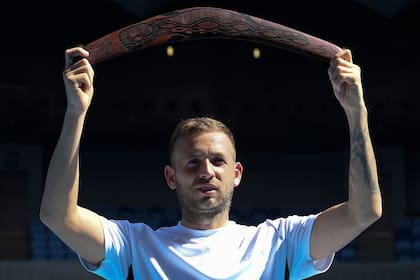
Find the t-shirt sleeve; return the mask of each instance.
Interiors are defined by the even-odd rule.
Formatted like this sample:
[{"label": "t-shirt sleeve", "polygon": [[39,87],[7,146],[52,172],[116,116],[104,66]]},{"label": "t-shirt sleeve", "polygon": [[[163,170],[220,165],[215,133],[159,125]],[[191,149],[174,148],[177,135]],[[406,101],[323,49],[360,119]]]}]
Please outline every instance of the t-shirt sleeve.
[{"label": "t-shirt sleeve", "polygon": [[105,256],[103,261],[97,266],[88,262],[79,256],[79,259],[82,265],[86,270],[106,279],[126,279],[128,275],[128,270],[131,263],[131,255],[128,237],[129,235],[129,221],[122,221],[110,220],[100,216],[100,221],[101,221],[104,234],[105,246]]},{"label": "t-shirt sleeve", "polygon": [[308,216],[291,216],[287,218],[286,223],[287,257],[290,269],[289,276],[290,274],[290,279],[304,279],[324,272],[328,270],[332,263],[334,258],[334,254],[319,260],[313,260],[310,254],[310,239],[313,225],[317,215],[310,215]]}]

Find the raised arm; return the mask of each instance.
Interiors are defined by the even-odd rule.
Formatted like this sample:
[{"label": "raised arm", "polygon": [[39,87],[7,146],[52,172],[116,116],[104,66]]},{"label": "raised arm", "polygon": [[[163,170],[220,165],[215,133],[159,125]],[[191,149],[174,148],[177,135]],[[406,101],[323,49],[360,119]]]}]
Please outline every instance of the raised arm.
[{"label": "raised arm", "polygon": [[351,50],[343,50],[332,60],[328,72],[335,95],[345,112],[348,121],[350,140],[350,154],[348,187],[348,201],[330,208],[321,213],[315,221],[311,237],[311,256],[315,259],[320,259],[338,251],[351,241],[382,216],[382,203],[380,190],[378,182],[376,162],[368,127],[368,115],[364,100],[360,66],[353,64]]},{"label": "raised arm", "polygon": [[[86,114],[92,99],[94,71],[86,58],[89,54],[82,48],[72,48],[65,51],[65,68],[63,76],[67,99],[67,107],[60,136],[49,165],[40,211],[40,217],[43,223],[47,226],[74,251],[91,263],[99,263],[104,257],[104,238],[99,218],[97,214],[78,205],[79,173],[79,146]],[[84,57],[73,64],[74,57]]]}]

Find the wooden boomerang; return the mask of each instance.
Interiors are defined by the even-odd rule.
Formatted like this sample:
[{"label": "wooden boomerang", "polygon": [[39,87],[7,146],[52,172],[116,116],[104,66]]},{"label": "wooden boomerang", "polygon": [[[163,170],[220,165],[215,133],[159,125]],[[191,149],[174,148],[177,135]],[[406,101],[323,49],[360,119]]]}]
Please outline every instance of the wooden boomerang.
[{"label": "wooden boomerang", "polygon": [[92,65],[109,59],[118,56],[149,47],[154,46],[192,40],[214,38],[244,40],[269,45],[323,60],[330,60],[342,49],[334,44],[316,37],[288,27],[266,20],[230,10],[211,7],[193,7],[162,14],[128,26],[108,34],[88,44],[83,47],[91,53],[88,59]]}]

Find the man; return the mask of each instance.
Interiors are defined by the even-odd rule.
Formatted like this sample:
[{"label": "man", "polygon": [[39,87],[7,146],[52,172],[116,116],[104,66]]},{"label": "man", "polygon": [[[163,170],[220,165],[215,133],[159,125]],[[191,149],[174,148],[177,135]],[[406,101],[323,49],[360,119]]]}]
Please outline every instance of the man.
[{"label": "man", "polygon": [[[330,267],[335,253],[351,241],[378,219],[383,212],[374,154],[369,134],[366,107],[364,101],[360,69],[357,65],[353,64],[350,50],[343,50],[332,60],[328,72],[335,95],[345,112],[348,120],[350,135],[350,155],[348,200],[320,213],[304,216],[293,216],[266,221],[256,226],[239,225],[229,219],[229,210],[234,188],[239,185],[243,171],[242,164],[236,161],[235,141],[230,131],[222,122],[209,118],[195,118],[185,120],[178,124],[170,140],[170,164],[165,167],[164,174],[170,188],[176,191],[182,214],[181,220],[177,225],[154,230],[142,223],[110,220],[78,205],[79,167],[79,145],[85,118],[93,96],[94,71],[88,61],[89,55],[86,50],[78,47],[65,50],[66,63],[63,75],[67,98],[67,106],[61,134],[49,166],[40,212],[41,220],[79,255],[80,261],[86,269],[107,279],[126,279],[130,265],[135,279],[283,279],[287,262],[291,279],[303,279],[325,271]],[[75,57],[83,58],[73,63]]]}]

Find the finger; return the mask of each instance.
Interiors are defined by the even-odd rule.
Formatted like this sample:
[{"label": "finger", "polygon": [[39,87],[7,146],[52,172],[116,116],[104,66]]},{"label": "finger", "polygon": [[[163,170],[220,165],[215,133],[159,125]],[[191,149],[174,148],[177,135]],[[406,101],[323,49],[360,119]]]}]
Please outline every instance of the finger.
[{"label": "finger", "polygon": [[337,65],[340,65],[350,67],[350,68],[354,66],[356,64],[353,64],[353,63],[349,61],[344,59],[345,58],[337,58]]},{"label": "finger", "polygon": [[333,75],[333,76],[337,76],[341,74],[341,73],[345,73],[352,72],[352,67],[350,67],[347,65],[343,65],[340,63],[333,63],[329,69],[329,73]]},{"label": "finger", "polygon": [[343,66],[339,65],[336,67],[336,71],[341,74],[341,73],[345,74],[343,73],[351,73],[355,72],[355,69],[351,67]]},{"label": "finger", "polygon": [[67,72],[67,73],[71,72],[72,75],[76,75],[86,73],[92,83],[94,76],[94,72],[92,67],[90,63],[84,62],[87,60],[83,60],[77,63],[77,64],[81,63],[82,65],[78,67],[76,67],[70,71]]},{"label": "finger", "polygon": [[350,62],[348,63],[353,63],[352,54],[350,50],[348,49],[343,49],[343,50],[336,54],[336,58],[340,59],[338,58],[345,59],[343,60]]},{"label": "finger", "polygon": [[348,80],[349,80],[352,76],[354,80],[354,70],[351,68],[340,66],[335,67],[337,68],[333,68],[333,69],[329,74],[331,80],[334,84],[339,85]]},{"label": "finger", "polygon": [[84,91],[90,88],[91,88],[92,85],[91,80],[88,74],[86,73],[83,73],[75,75],[72,78],[74,85],[78,87]]},{"label": "finger", "polygon": [[92,71],[86,70],[77,69],[77,70],[70,72],[65,73],[64,75],[66,79],[70,81],[75,85],[79,86],[81,83],[91,85],[93,84],[93,75],[94,75]]},{"label": "finger", "polygon": [[339,81],[342,82],[347,83],[349,85],[355,85],[357,81],[357,80],[353,73],[341,73],[338,78]]},{"label": "finger", "polygon": [[70,68],[70,66],[74,64],[74,59],[77,57],[81,57],[86,58],[89,56],[89,52],[86,50],[80,47],[74,47],[76,48],[67,49],[65,52],[65,69]]},{"label": "finger", "polygon": [[335,68],[339,66],[337,65],[345,66],[350,68],[354,66],[354,64],[350,61],[348,61],[345,53],[344,51],[342,52],[337,54],[337,57],[332,58],[330,61],[330,68]]},{"label": "finger", "polygon": [[341,58],[338,58],[333,61],[331,61],[331,65],[329,69],[328,68],[328,73],[330,77],[334,77],[333,79],[337,78],[335,77],[344,73],[353,73],[358,70],[357,69],[356,65],[352,64],[349,62]]},{"label": "finger", "polygon": [[92,66],[87,60],[88,59],[83,59],[74,64],[69,66],[69,68],[68,68],[63,71],[63,75],[65,75],[69,80],[72,76],[83,73],[87,73],[89,77],[91,83],[93,82],[94,74],[94,72]]}]

